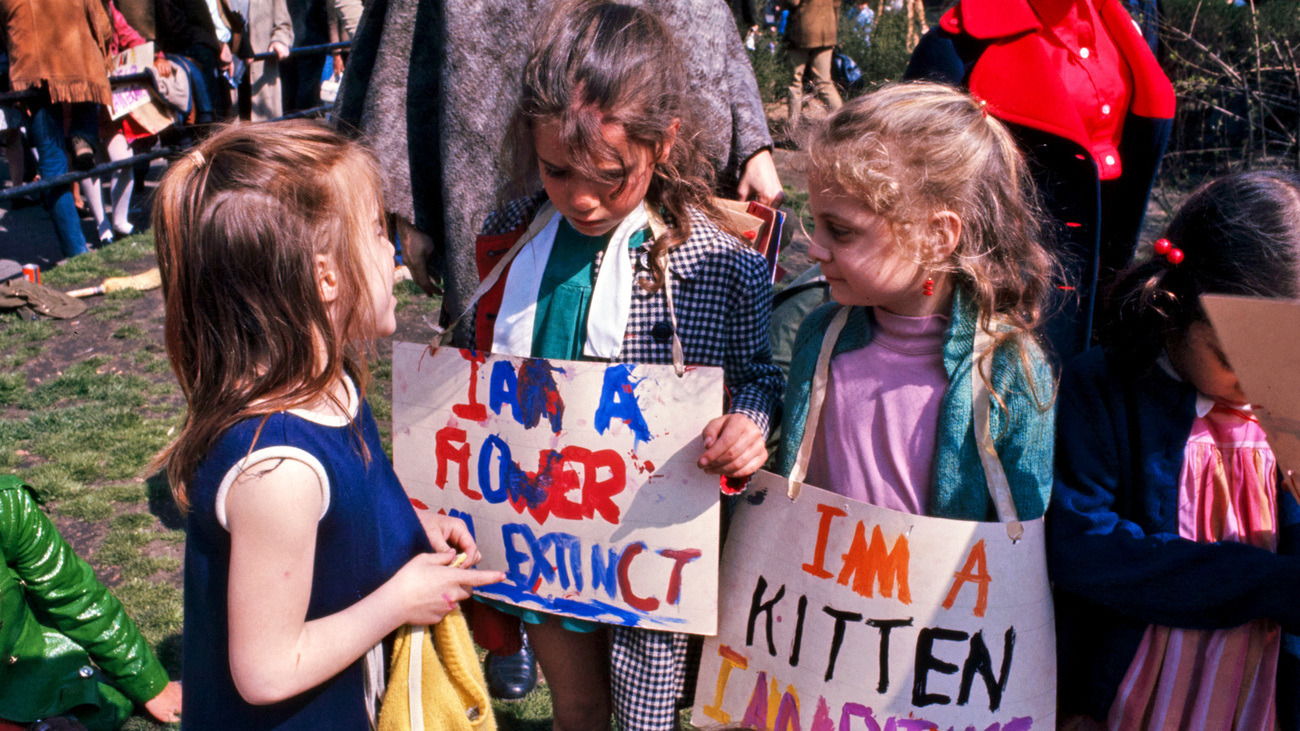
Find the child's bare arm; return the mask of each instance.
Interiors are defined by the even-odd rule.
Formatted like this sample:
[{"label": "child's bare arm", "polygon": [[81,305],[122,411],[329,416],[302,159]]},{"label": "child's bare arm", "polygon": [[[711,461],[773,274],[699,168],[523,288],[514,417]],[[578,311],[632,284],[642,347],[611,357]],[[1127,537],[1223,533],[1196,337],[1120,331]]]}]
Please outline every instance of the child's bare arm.
[{"label": "child's bare arm", "polygon": [[435,624],[469,594],[471,588],[503,579],[501,573],[449,568],[453,553],[425,554],[416,557],[373,593],[339,613],[307,622],[306,618],[313,573],[317,523],[323,502],[322,489],[314,470],[299,462],[287,460],[264,469],[251,468],[235,481],[226,500],[227,520],[232,539],[228,596],[230,665],[235,686],[248,703],[267,704],[291,698],[328,680],[361,656],[400,624]]}]

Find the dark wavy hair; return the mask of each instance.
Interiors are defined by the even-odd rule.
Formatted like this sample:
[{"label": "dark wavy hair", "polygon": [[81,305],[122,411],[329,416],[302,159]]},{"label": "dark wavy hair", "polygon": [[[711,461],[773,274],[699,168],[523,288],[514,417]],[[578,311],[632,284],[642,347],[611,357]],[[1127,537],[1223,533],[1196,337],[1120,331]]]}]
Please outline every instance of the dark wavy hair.
[{"label": "dark wavy hair", "polygon": [[1164,350],[1169,339],[1185,331],[1191,324],[1207,319],[1199,301],[1202,294],[1221,294],[1281,298],[1300,298],[1300,175],[1281,171],[1259,171],[1231,174],[1209,182],[1194,192],[1184,203],[1165,230],[1164,237],[1184,252],[1184,260],[1175,266],[1160,255],[1132,266],[1120,275],[1110,290],[1100,335],[1102,343],[1137,369],[1149,369]]},{"label": "dark wavy hair", "polygon": [[[655,163],[646,201],[664,211],[668,230],[650,247],[655,289],[663,284],[663,261],[667,251],[690,236],[689,208],[699,209],[716,222],[724,221],[711,198],[716,174],[705,153],[698,126],[686,100],[688,82],[681,53],[666,25],[649,11],[629,5],[598,0],[556,2],[539,27],[523,75],[518,99],[508,126],[502,152],[502,166],[509,178],[498,193],[499,203],[535,194],[542,189],[533,134],[535,125],[548,120],[559,122],[561,142],[567,146],[578,175],[622,186],[634,161],[623,159],[602,133],[603,124],[618,124],[632,145],[649,151],[656,161],[670,142],[673,121],[681,122],[667,159]],[[614,161],[621,170],[613,176],[599,167]]]},{"label": "dark wavy hair", "polygon": [[[322,124],[302,120],[224,126],[170,166],[155,194],[153,224],[165,306],[165,342],[172,367],[187,402],[187,413],[179,437],[155,460],[155,466],[165,464],[172,491],[183,510],[188,506],[187,485],[200,461],[223,431],[240,421],[332,398],[329,389],[347,370],[364,396],[367,379],[364,351],[353,343],[376,313],[370,312],[362,241],[373,241],[375,221],[383,219],[378,163],[364,147]],[[322,299],[316,276],[316,256],[324,254],[337,263],[339,294],[331,309]],[[358,432],[359,452],[369,459]]]}]

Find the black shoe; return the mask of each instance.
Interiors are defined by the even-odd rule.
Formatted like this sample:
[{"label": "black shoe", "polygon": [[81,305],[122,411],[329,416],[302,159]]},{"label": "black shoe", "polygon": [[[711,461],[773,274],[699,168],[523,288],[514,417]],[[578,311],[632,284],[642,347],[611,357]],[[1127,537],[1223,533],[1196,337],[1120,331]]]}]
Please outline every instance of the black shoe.
[{"label": "black shoe", "polygon": [[489,694],[495,699],[504,700],[520,700],[527,696],[535,687],[537,680],[537,669],[535,657],[530,647],[525,643],[522,649],[515,654],[503,656],[488,653],[485,663],[485,672]]}]

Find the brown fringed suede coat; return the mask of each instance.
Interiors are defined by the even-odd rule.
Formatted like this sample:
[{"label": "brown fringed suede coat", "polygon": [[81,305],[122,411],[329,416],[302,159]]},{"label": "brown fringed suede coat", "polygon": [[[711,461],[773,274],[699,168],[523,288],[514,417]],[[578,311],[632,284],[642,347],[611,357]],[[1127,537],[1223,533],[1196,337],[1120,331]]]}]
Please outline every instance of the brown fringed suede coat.
[{"label": "brown fringed suede coat", "polygon": [[11,88],[16,91],[34,87],[46,87],[53,102],[92,102],[107,105],[112,102],[107,73],[106,48],[112,32],[111,22],[101,0],[0,0],[0,12],[10,59]]}]

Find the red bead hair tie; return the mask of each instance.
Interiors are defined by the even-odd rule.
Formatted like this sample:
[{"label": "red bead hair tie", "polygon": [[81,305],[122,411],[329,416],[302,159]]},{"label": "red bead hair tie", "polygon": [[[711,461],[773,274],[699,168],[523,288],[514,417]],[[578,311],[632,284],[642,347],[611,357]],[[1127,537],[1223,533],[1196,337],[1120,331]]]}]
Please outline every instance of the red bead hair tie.
[{"label": "red bead hair tie", "polygon": [[1183,251],[1173,246],[1171,242],[1167,239],[1161,238],[1154,242],[1153,247],[1154,251],[1157,256],[1163,256],[1170,265],[1178,265],[1184,260],[1185,256]]}]

